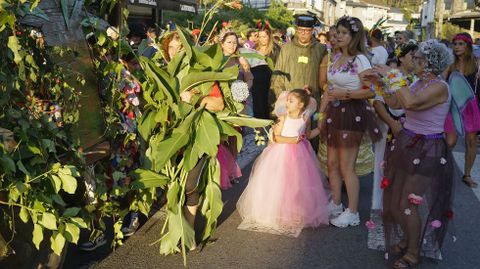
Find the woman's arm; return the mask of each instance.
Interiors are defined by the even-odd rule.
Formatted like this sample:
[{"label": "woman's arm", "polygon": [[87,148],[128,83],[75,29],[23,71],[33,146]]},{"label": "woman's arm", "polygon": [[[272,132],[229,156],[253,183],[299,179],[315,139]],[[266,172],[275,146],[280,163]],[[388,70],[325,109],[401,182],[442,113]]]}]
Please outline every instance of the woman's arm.
[{"label": "woman's arm", "polygon": [[211,112],[218,112],[223,110],[225,106],[223,97],[218,97],[206,96],[201,100],[200,105],[206,109]]},{"label": "woman's arm", "polygon": [[404,87],[394,93],[403,108],[409,110],[419,111],[427,109],[432,107],[436,105],[444,103],[448,98],[448,88],[444,83],[440,82],[435,82],[430,85],[419,94],[415,94],[411,93],[409,87]]},{"label": "woman's arm", "polygon": [[374,107],[377,114],[392,130],[394,134],[397,134],[402,128],[402,127],[401,123],[390,116],[384,105],[381,101],[377,100],[376,99],[373,103],[373,107]]},{"label": "woman's arm", "polygon": [[320,64],[319,73],[319,83],[320,89],[322,90],[322,94],[324,92],[328,85],[327,79],[328,63],[328,52],[323,58]]}]

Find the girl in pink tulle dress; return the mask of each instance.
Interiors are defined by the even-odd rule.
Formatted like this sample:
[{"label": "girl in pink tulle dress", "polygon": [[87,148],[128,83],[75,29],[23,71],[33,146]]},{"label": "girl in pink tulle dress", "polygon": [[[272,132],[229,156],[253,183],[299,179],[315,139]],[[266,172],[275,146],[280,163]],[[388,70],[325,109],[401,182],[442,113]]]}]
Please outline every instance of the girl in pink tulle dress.
[{"label": "girl in pink tulle dress", "polygon": [[279,123],[273,127],[272,141],[258,158],[255,163],[251,173],[248,185],[237,203],[237,209],[243,220],[238,228],[244,230],[250,230],[298,237],[303,227],[316,227],[322,224],[328,224],[328,201],[324,186],[324,180],[321,175],[317,158],[307,138],[312,138],[319,134],[319,129],[309,130],[310,120],[303,114],[309,101],[309,94],[303,90],[292,90],[287,97],[287,115],[281,117]]}]

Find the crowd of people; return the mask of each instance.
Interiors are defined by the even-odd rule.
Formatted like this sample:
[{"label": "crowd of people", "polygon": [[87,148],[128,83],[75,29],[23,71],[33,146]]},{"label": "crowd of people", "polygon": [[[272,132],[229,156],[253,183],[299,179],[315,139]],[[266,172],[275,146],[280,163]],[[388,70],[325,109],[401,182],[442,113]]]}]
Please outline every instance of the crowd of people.
[{"label": "crowd of people", "polygon": [[[226,27],[206,41],[192,33],[201,43],[220,44],[226,61],[225,67],[237,65],[240,71],[238,78],[249,86],[250,95],[245,102],[244,113],[259,118],[276,120],[268,135],[269,142],[253,166],[248,185],[237,203],[237,209],[243,220],[238,229],[266,232],[297,237],[303,228],[330,224],[341,229],[361,224],[358,209],[360,194],[359,176],[374,172],[372,210],[381,210],[385,237],[385,250],[390,255],[398,257],[393,264],[394,268],[409,268],[418,264],[421,256],[437,255],[448,232],[449,222],[453,217],[453,185],[457,182],[452,149],[456,144],[459,136],[464,136],[466,148],[462,181],[471,188],[478,187],[471,173],[477,150],[477,134],[480,130],[479,84],[479,62],[476,56],[473,39],[468,33],[459,33],[450,41],[432,39],[420,42],[410,30],[397,32],[389,38],[381,28],[366,29],[359,18],[344,16],[326,32],[315,31],[316,17],[301,15],[296,17],[296,26],[283,35],[278,34],[267,24],[260,23],[258,29],[252,29],[244,36]],[[151,58],[160,53],[167,64],[182,49],[182,42],[177,32],[172,30],[158,38],[150,28],[144,41],[134,40],[140,55]],[[221,168],[220,186],[224,189],[232,188],[242,174],[236,162],[235,140],[220,144],[217,157]],[[194,184],[187,195],[187,219],[193,227],[199,200]],[[213,111],[223,110],[224,105],[220,91],[213,89],[211,94],[204,99],[206,109]],[[195,90],[181,93],[183,102],[190,102]],[[346,187],[346,199],[342,199],[342,186]],[[263,57],[248,57],[253,52]]]}]

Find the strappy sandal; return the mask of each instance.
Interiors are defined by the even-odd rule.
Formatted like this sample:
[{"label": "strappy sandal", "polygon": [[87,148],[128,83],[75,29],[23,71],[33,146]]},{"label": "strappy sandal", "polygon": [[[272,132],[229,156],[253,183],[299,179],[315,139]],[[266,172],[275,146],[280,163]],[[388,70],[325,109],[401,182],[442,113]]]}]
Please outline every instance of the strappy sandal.
[{"label": "strappy sandal", "polygon": [[390,250],[390,254],[397,256],[405,254],[407,250],[407,246],[401,246],[401,243],[400,243],[393,245]]},{"label": "strappy sandal", "polygon": [[405,269],[412,268],[419,264],[419,259],[414,257],[412,254],[408,253],[407,253],[399,259],[393,264],[393,268],[398,269]]},{"label": "strappy sandal", "polygon": [[464,175],[462,179],[462,182],[468,186],[468,187],[472,188],[476,188],[478,184],[474,181],[472,179],[470,175]]}]

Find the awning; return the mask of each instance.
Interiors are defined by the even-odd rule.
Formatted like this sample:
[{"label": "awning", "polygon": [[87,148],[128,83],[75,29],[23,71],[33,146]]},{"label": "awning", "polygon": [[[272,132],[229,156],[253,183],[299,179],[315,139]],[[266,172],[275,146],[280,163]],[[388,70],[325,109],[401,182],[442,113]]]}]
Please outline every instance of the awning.
[{"label": "awning", "polygon": [[129,3],[133,5],[139,5],[154,8],[156,7],[163,10],[179,11],[193,13],[197,13],[198,9],[198,5],[196,0],[183,0],[179,1],[175,0],[129,0]]}]

